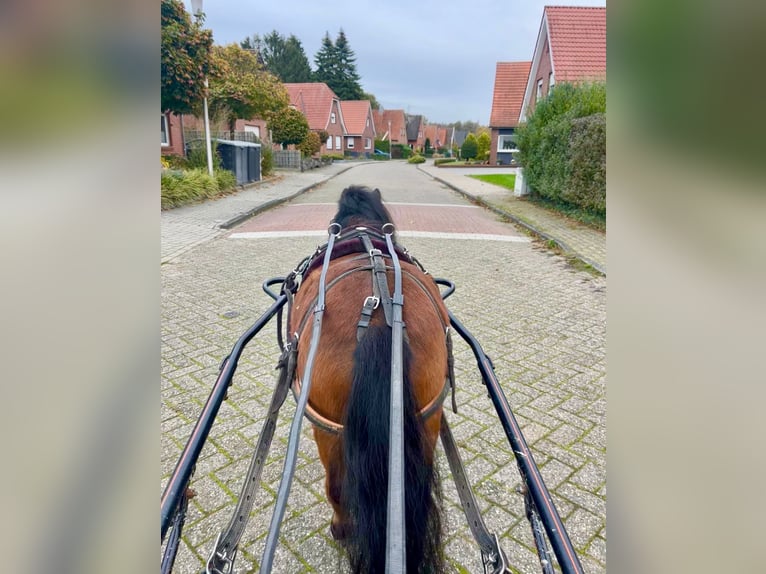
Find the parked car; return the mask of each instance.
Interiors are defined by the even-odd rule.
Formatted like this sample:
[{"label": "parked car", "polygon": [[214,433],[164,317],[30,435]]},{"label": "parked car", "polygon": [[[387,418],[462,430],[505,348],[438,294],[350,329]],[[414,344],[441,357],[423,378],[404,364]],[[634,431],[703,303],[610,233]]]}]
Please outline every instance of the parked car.
[{"label": "parked car", "polygon": [[379,155],[389,157],[390,154],[381,150],[377,149],[374,150],[374,155]]}]

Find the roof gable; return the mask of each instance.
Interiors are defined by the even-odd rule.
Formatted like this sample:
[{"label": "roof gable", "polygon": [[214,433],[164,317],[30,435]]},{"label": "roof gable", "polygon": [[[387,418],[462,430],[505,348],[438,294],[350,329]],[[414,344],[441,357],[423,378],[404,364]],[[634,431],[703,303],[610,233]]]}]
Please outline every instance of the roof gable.
[{"label": "roof gable", "polygon": [[338,98],[326,83],[288,83],[284,86],[287,88],[290,99],[290,103],[303,113],[307,120],[311,130],[323,130],[327,127],[330,117],[334,100],[338,101]]},{"label": "roof gable", "polygon": [[517,127],[532,61],[524,62],[497,62],[492,107],[489,126],[494,127]]},{"label": "roof gable", "polygon": [[[361,136],[367,128],[367,120],[372,118],[370,100],[355,100],[353,101],[341,101],[340,104],[347,135]],[[371,128],[374,133],[374,122],[371,121]]]},{"label": "roof gable", "polygon": [[571,7],[549,6],[545,8],[548,26],[548,34],[555,78],[556,82],[573,82],[589,79],[603,79],[606,75],[606,7]]}]

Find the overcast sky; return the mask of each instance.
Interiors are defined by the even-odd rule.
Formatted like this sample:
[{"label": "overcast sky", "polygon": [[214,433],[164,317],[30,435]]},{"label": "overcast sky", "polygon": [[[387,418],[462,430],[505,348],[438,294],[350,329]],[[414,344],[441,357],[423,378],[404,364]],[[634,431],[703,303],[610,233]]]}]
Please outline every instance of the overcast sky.
[{"label": "overcast sky", "polygon": [[[334,41],[339,30],[343,29],[356,56],[357,69],[364,90],[374,95],[385,109],[403,109],[408,113],[425,115],[431,122],[476,121],[487,126],[490,114],[496,61],[531,60],[545,5],[571,5],[604,6],[607,2],[595,0],[471,0],[465,1],[437,0],[346,0],[321,2],[316,0],[204,0],[205,24],[213,33],[215,44],[238,42],[255,34],[264,35],[275,29],[286,37],[293,34],[300,39],[313,69],[315,54],[326,31]],[[191,13],[191,0],[184,0],[187,10]]]}]

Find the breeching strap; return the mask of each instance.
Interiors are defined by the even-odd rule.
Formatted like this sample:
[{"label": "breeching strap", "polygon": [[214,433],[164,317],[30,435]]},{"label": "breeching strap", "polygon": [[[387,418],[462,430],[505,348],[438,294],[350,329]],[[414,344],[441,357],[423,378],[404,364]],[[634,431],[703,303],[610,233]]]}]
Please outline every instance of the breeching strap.
[{"label": "breeching strap", "polygon": [[303,385],[291,426],[287,451],[282,480],[281,479],[275,507],[272,517],[261,563],[259,573],[270,573],[277,545],[281,522],[284,515],[294,473],[302,423],[311,387],[313,366],[321,334],[322,320],[325,308],[326,277],[335,241],[340,234],[341,228],[339,224],[333,222],[328,230],[329,238],[324,258],[319,282],[318,297],[314,315],[312,334],[305,370]]},{"label": "breeching strap", "polygon": [[406,551],[404,475],[403,384],[403,299],[401,266],[392,242],[393,225],[387,223],[383,228],[394,269],[394,285],[392,319],[391,395],[390,402],[389,458],[386,554],[385,570],[386,574],[404,574],[406,565]]}]

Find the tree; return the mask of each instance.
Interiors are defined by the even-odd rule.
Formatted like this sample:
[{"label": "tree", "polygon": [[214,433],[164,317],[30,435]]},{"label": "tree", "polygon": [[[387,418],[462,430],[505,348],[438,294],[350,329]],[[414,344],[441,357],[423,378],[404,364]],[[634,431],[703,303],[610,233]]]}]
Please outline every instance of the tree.
[{"label": "tree", "polygon": [[466,138],[462,145],[461,150],[461,157],[467,160],[472,159],[477,157],[478,148],[478,144],[476,136],[472,133],[469,133]]},{"label": "tree", "polygon": [[477,153],[476,157],[480,160],[484,161],[489,158],[490,147],[491,143],[491,139],[490,135],[486,129],[481,129],[477,141]]},{"label": "tree", "polygon": [[362,92],[361,99],[370,101],[371,108],[374,110],[378,110],[382,107],[374,95],[366,92]]},{"label": "tree", "polygon": [[313,73],[307,57],[299,39],[293,35],[286,39],[274,29],[272,32],[262,38],[257,35],[246,39],[240,43],[243,48],[257,50],[259,56],[266,69],[285,83],[300,82],[311,82]]},{"label": "tree", "polygon": [[204,96],[204,80],[210,72],[211,62],[212,31],[202,29],[202,19],[193,23],[180,0],[162,0],[161,9],[161,112],[191,113]]},{"label": "tree", "polygon": [[272,140],[281,144],[283,148],[287,145],[292,144],[298,144],[302,142],[309,131],[308,123],[304,115],[296,109],[292,108],[285,108],[280,112],[273,115],[269,121],[269,128],[272,133]]},{"label": "tree", "polygon": [[225,47],[215,46],[213,52],[215,67],[214,76],[211,80],[209,97],[211,114],[215,117],[225,117],[233,137],[236,120],[260,117],[268,120],[274,114],[286,108],[289,103],[289,96],[285,88],[276,77],[264,70],[253,53],[246,51],[234,43]]},{"label": "tree", "polygon": [[322,143],[322,141],[317,133],[313,131],[308,131],[306,135],[297,147],[302,153],[304,157],[310,157],[320,151]]},{"label": "tree", "polygon": [[315,56],[315,63],[317,67],[315,75],[316,81],[326,83],[341,100],[356,100],[363,99],[363,91],[360,84],[360,77],[356,69],[354,53],[351,49],[344,31],[341,29],[334,44],[327,33],[324,37],[320,49]]}]

